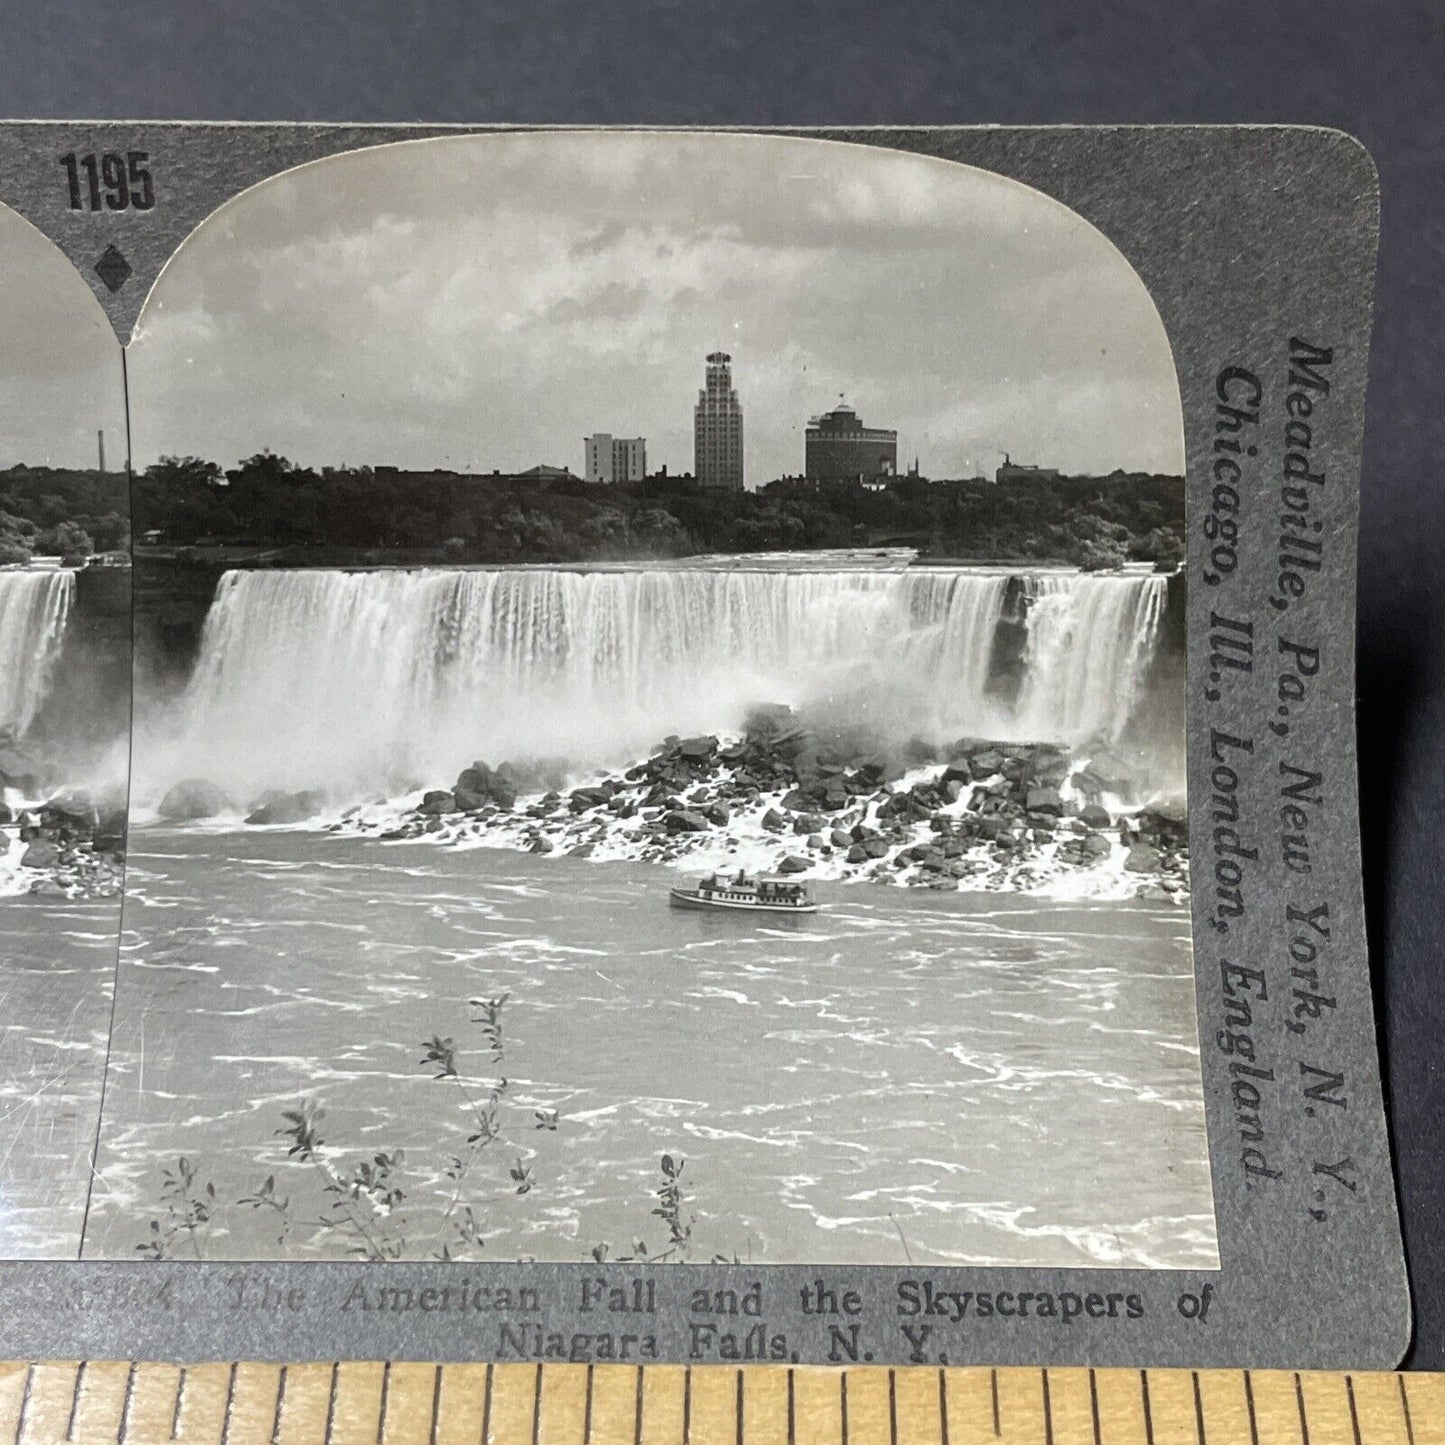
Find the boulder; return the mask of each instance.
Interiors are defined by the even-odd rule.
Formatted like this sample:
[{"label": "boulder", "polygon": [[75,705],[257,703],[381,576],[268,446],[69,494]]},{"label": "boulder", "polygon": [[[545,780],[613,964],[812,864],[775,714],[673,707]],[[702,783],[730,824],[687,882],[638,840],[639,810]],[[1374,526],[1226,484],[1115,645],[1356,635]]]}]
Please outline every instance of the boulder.
[{"label": "boulder", "polygon": [[570,795],[570,809],[576,813],[607,804],[611,800],[612,794],[607,788],[599,786],[575,788]]},{"label": "boulder", "polygon": [[853,839],[851,834],[835,828],[830,832],[829,840],[834,847],[848,849],[853,845]]},{"label": "boulder", "polygon": [[1003,755],[995,749],[987,749],[969,756],[969,766],[973,779],[977,780],[993,776],[1001,771],[1004,765]]},{"label": "boulder", "polygon": [[793,831],[798,834],[805,835],[816,833],[820,831],[822,826],[822,820],[819,816],[809,813],[800,813],[793,819]]},{"label": "boulder", "polygon": [[810,861],[796,855],[787,855],[777,864],[777,870],[781,873],[791,874],[809,871],[812,866]]},{"label": "boulder", "polygon": [[674,833],[694,833],[706,831],[710,825],[706,816],[696,811],[688,809],[680,809],[666,814],[665,825],[668,831]]},{"label": "boulder", "polygon": [[846,861],[852,864],[859,864],[869,861],[871,856],[862,844],[854,844],[847,850]]},{"label": "boulder", "polygon": [[1108,828],[1113,820],[1107,810],[1097,803],[1088,803],[1079,812],[1079,819],[1088,829],[1097,830]]},{"label": "boulder", "polygon": [[1158,869],[1163,860],[1163,856],[1159,849],[1145,843],[1137,843],[1130,848],[1124,863],[1124,870],[1135,873],[1149,873]]},{"label": "boulder", "polygon": [[246,817],[245,822],[251,825],[283,825],[299,823],[315,817],[323,808],[325,800],[323,793],[315,791],[302,791],[295,793],[266,794],[256,808]]},{"label": "boulder", "polygon": [[1064,801],[1056,789],[1049,787],[1037,787],[1028,789],[1025,800],[1026,812],[1044,814],[1060,818],[1064,812]]},{"label": "boulder", "polygon": [[1079,845],[1083,853],[1091,859],[1101,859],[1108,856],[1112,850],[1112,846],[1108,838],[1097,832],[1091,832],[1083,839]]},{"label": "boulder", "polygon": [[158,813],[169,821],[182,822],[211,818],[235,810],[235,804],[219,787],[203,779],[188,779],[177,783],[165,793],[158,807]]},{"label": "boulder", "polygon": [[676,751],[680,757],[689,762],[702,763],[709,761],[716,753],[718,746],[718,739],[714,736],[700,736],[683,740],[677,746]]},{"label": "boulder", "polygon": [[807,847],[814,850],[821,850],[825,845],[825,841],[823,837],[820,833],[815,833],[808,836],[806,840]]},{"label": "boulder", "polygon": [[791,726],[792,710],[788,705],[765,703],[752,706],[748,711],[744,725],[744,733],[750,739],[756,738],[769,739],[785,728]]},{"label": "boulder", "polygon": [[705,816],[710,823],[716,826],[726,826],[730,821],[730,811],[722,802],[715,802],[705,809]]},{"label": "boulder", "polygon": [[39,812],[47,821],[88,829],[92,827],[98,816],[95,803],[89,791],[79,788],[68,788],[52,796],[41,805]]},{"label": "boulder", "polygon": [[58,863],[61,851],[59,845],[45,840],[39,840],[29,843],[21,857],[22,866],[34,869],[41,869],[53,867]]},{"label": "boulder", "polygon": [[777,832],[783,831],[787,825],[787,819],[775,808],[770,808],[762,815],[761,826],[770,831]]},{"label": "boulder", "polygon": [[875,835],[862,839],[859,844],[868,858],[879,859],[885,857],[889,850],[889,844],[883,837]]},{"label": "boulder", "polygon": [[535,854],[550,854],[555,849],[552,841],[544,835],[538,835],[529,843],[528,852]]},{"label": "boulder", "polygon": [[96,827],[93,837],[93,846],[99,851],[118,854],[125,851],[128,826],[128,815],[125,809],[111,809],[102,815]]},{"label": "boulder", "polygon": [[956,777],[946,777],[941,786],[942,795],[948,804],[956,803],[965,790],[967,784]]},{"label": "boulder", "polygon": [[458,811],[458,805],[453,793],[442,790],[431,790],[426,793],[416,811],[425,816],[441,816]]},{"label": "boulder", "polygon": [[1169,842],[1181,843],[1187,840],[1188,826],[1187,808],[1182,801],[1170,801],[1156,804],[1140,813],[1138,821],[1141,832]]}]

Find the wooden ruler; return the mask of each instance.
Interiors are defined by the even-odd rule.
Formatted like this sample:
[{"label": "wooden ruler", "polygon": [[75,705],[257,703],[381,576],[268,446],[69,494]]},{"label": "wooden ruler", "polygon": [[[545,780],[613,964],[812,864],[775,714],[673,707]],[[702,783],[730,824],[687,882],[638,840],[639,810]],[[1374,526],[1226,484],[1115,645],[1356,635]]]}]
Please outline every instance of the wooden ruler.
[{"label": "wooden ruler", "polygon": [[421,1363],[176,1364],[48,1362],[0,1364],[0,1445],[140,1445],[176,1441],[208,1445],[895,1445],[1445,1445],[1445,1375],[1369,1373],[1003,1368],[646,1367],[557,1364],[437,1365]]}]

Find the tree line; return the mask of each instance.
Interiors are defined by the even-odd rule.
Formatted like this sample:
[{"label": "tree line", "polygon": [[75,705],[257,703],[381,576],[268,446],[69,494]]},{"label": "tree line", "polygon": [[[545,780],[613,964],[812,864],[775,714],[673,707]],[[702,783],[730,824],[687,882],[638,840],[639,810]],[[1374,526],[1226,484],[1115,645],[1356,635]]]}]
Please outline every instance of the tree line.
[{"label": "tree line", "polygon": [[[906,545],[937,559],[1058,561],[1096,569],[1133,561],[1172,565],[1183,557],[1184,487],[1180,477],[1117,473],[1103,478],[931,481],[901,477],[882,490],[781,480],[752,493],[701,489],[690,478],[662,475],[623,485],[592,484],[567,474],[477,475],[364,467],[311,469],[263,452],[227,470],[199,457],[164,457],[135,477],[131,493],[134,532],[140,543],[191,549],[217,545],[283,549],[377,561],[392,557],[484,563],[662,559],[709,553]],[[77,481],[71,520],[92,535],[114,536],[95,505],[112,480],[91,475],[90,491]],[[39,533],[61,521],[51,506],[30,517]],[[0,472],[0,511],[11,511],[4,479]]]},{"label": "tree line", "polygon": [[128,482],[123,473],[101,473],[95,469],[64,469],[28,466],[22,463],[0,472],[0,565],[23,563],[36,555],[80,559],[101,552],[126,550],[130,547]]}]

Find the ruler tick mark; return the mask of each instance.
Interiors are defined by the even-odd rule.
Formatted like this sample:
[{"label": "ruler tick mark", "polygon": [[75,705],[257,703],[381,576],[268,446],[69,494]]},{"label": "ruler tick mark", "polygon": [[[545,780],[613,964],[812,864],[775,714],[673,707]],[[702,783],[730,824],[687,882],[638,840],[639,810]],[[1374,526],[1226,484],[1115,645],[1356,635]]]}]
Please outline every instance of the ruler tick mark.
[{"label": "ruler tick mark", "polygon": [[896,1398],[896,1373],[891,1367],[888,1372],[889,1430],[890,1445],[898,1445],[898,1428]]},{"label": "ruler tick mark", "polygon": [[74,1441],[79,1408],[88,1362],[82,1360],[78,1366],[73,1387],[71,1404],[64,1438],[68,1443]]},{"label": "ruler tick mark", "polygon": [[1295,1372],[1293,1376],[1301,1433],[1302,1445],[1310,1445],[1310,1437],[1303,1395],[1301,1378],[1299,1373]]},{"label": "ruler tick mark", "polygon": [[[1152,1406],[1147,1370],[1141,1369],[1140,1374],[1141,1393],[1147,1445],[1154,1445],[1154,1436]],[[1097,1413],[1096,1415],[1096,1445],[1098,1441]]]},{"label": "ruler tick mark", "polygon": [[595,1365],[588,1363],[586,1373],[584,1408],[583,1445],[591,1445],[592,1438],[594,1375]]},{"label": "ruler tick mark", "polygon": [[438,1440],[440,1405],[443,1375],[443,1368],[439,1363],[435,1369],[431,1408],[431,1415],[429,1433],[429,1445],[437,1445]]},{"label": "ruler tick mark", "polygon": [[1206,1432],[1204,1419],[1199,1375],[1197,1371],[1191,1371],[1196,1430],[1198,1439],[1198,1445],[1206,1445]]},{"label": "ruler tick mark", "polygon": [[1101,1427],[1098,1398],[1096,1371],[1091,1367],[1088,1372],[1090,1395],[1091,1414],[1094,1445],[1101,1445]]},{"label": "ruler tick mark", "polygon": [[238,1365],[233,1362],[228,1370],[227,1388],[223,1414],[221,1437],[221,1445],[226,1445],[229,1437],[236,1385]]},{"label": "ruler tick mark", "polygon": [[180,1439],[180,1428],[183,1405],[188,1376],[187,1366],[182,1365],[179,1370],[170,1430],[170,1440]]},{"label": "ruler tick mark", "polygon": [[993,1432],[995,1436],[1001,1436],[1000,1405],[997,1368],[993,1368],[990,1373],[992,1408],[992,1418]]},{"label": "ruler tick mark", "polygon": [[1345,1381],[1354,1445],[1362,1445],[1360,1425],[1357,1409],[1352,1375],[1346,1373]]},{"label": "ruler tick mark", "polygon": [[543,1372],[542,1365],[538,1363],[535,1370],[533,1400],[533,1411],[531,1433],[532,1445],[539,1445],[543,1381]]},{"label": "ruler tick mark", "polygon": [[380,1402],[376,1436],[377,1445],[382,1445],[385,1432],[386,1420],[389,1403],[391,1364],[388,1360],[383,1365]]},{"label": "ruler tick mark", "polygon": [[323,1437],[323,1445],[332,1445],[338,1391],[339,1369],[339,1362],[332,1362],[330,1375],[328,1404]]},{"label": "ruler tick mark", "polygon": [[744,1374],[739,1368],[736,1372],[735,1399],[735,1437],[736,1445],[743,1445],[744,1431]]},{"label": "ruler tick mark", "polygon": [[691,1445],[691,1387],[692,1383],[691,1366],[684,1367],[683,1431],[683,1439],[684,1445]]},{"label": "ruler tick mark", "polygon": [[1051,1403],[1051,1396],[1049,1374],[1048,1368],[1043,1368],[1042,1373],[1042,1395],[1044,1415],[1046,1445],[1054,1445],[1054,1434]]},{"label": "ruler tick mark", "polygon": [[35,1365],[32,1363],[27,1365],[20,1409],[17,1420],[15,1436],[15,1445],[20,1445],[26,1432],[27,1419],[32,1393]]},{"label": "ruler tick mark", "polygon": [[1251,1439],[1252,1445],[1259,1445],[1258,1425],[1251,1373],[1247,1368],[1244,1372],[1244,1384]]},{"label": "ruler tick mark", "polygon": [[949,1411],[946,1369],[939,1369],[939,1376],[940,1445],[950,1445],[949,1438]]},{"label": "ruler tick mark", "polygon": [[795,1396],[795,1371],[790,1367],[787,1372],[787,1439],[788,1445],[795,1445],[796,1437]]},{"label": "ruler tick mark", "polygon": [[637,1370],[634,1415],[634,1445],[641,1445],[643,1421],[644,1399],[644,1370],[639,1366]]},{"label": "ruler tick mark", "polygon": [[[131,1362],[127,1372],[123,1400],[119,1433],[119,1438],[124,1441],[129,1435],[129,1421],[132,1406],[137,1366],[135,1362]],[[27,1378],[27,1398],[29,1382]],[[223,1445],[226,1439],[223,1434]]]},{"label": "ruler tick mark", "polygon": [[1416,1445],[1408,1396],[1404,1373],[1396,1375],[1406,1433],[1407,1445]]},{"label": "ruler tick mark", "polygon": [[843,1370],[840,1374],[841,1439],[842,1445],[848,1445],[849,1437],[848,1396],[848,1379],[847,1372]]},{"label": "ruler tick mark", "polygon": [[[277,1391],[270,1437],[271,1445],[279,1445],[282,1426],[282,1420],[288,1376],[288,1367],[282,1364],[278,1373]],[[176,1410],[179,1411],[179,1396]],[[172,1438],[176,1438],[173,1430]]]},{"label": "ruler tick mark", "polygon": [[491,1435],[491,1419],[493,1388],[493,1364],[489,1362],[486,1367],[484,1385],[484,1393],[483,1412],[481,1428],[481,1445],[490,1445]]}]

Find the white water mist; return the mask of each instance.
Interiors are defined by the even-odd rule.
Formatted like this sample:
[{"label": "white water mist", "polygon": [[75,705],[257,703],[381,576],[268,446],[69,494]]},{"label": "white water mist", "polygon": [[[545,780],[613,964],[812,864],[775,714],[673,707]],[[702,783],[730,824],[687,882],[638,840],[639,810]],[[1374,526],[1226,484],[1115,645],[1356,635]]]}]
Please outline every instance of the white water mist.
[{"label": "white water mist", "polygon": [[448,782],[470,761],[561,754],[582,770],[641,757],[666,734],[736,730],[754,702],[780,702],[823,710],[892,738],[977,736],[1064,741],[1119,734],[1127,723],[1153,652],[1167,586],[1163,577],[1063,575],[1040,580],[1031,610],[1021,692],[1012,705],[989,689],[990,667],[1011,574],[1002,570],[919,568],[901,572],[676,569],[584,572],[548,569],[384,571],[240,571],[223,576],[208,616],[195,671],[164,732],[149,727],[137,744],[139,795],[152,797],[182,776],[207,777],[242,802],[266,787],[322,788],[338,799]]}]

